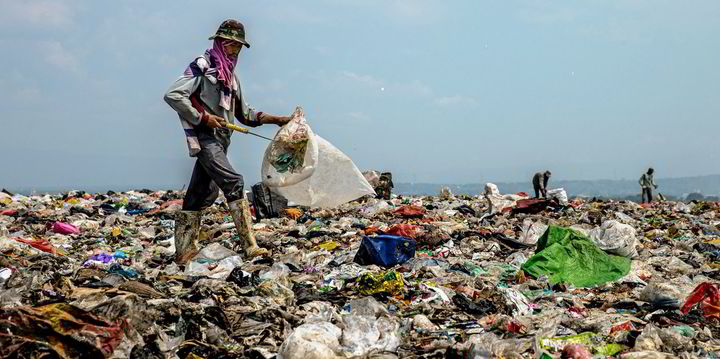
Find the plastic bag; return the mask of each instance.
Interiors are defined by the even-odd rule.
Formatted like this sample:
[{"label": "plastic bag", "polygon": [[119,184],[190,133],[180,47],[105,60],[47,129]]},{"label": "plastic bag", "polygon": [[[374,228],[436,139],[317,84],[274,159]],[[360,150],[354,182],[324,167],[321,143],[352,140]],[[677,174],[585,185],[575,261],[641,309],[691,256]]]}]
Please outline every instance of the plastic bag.
[{"label": "plastic bag", "polygon": [[557,199],[560,204],[566,206],[569,204],[568,197],[566,192],[563,188],[559,188],[557,189],[551,189],[547,191],[547,197],[549,198],[553,198]]},{"label": "plastic bag", "polygon": [[513,339],[501,339],[493,333],[485,333],[477,335],[473,335],[469,337],[468,342],[470,346],[467,357],[475,359],[506,358],[522,358],[521,354],[531,348],[532,344],[531,340]]},{"label": "plastic bag", "polygon": [[359,277],[356,282],[358,283],[357,290],[360,294],[367,295],[373,295],[379,293],[389,293],[395,295],[405,291],[404,280],[403,275],[392,270],[385,273],[380,273],[376,274],[370,273],[366,273]]},{"label": "plastic bag", "polygon": [[[312,207],[332,208],[366,195],[375,195],[375,191],[365,178],[360,172],[350,158],[320,136],[314,135],[314,141],[309,141],[306,154],[313,150],[310,145],[317,144],[317,161],[311,174],[304,170],[300,173],[283,175],[284,180],[276,180],[281,174],[273,174],[268,155],[271,145],[266,152],[266,158],[263,163],[262,177],[264,183],[270,187],[275,192],[297,205]],[[313,159],[306,159],[305,166],[311,163]]]},{"label": "plastic bag", "polygon": [[399,334],[399,324],[391,318],[385,317],[376,318],[367,316],[350,315],[343,318],[344,328],[341,343],[345,347],[344,351],[350,355],[355,356],[362,356],[374,350],[387,351],[393,351],[399,346],[401,342]]},{"label": "plastic bag", "polygon": [[590,231],[589,236],[598,247],[609,253],[626,257],[632,258],[637,256],[636,243],[636,230],[631,226],[615,220],[608,220],[603,222],[601,227],[596,228]]},{"label": "plastic bag", "polygon": [[354,259],[355,262],[364,265],[374,264],[388,268],[405,262],[414,257],[417,244],[416,241],[401,237],[388,235],[381,235],[383,236],[364,237]]},{"label": "plastic bag", "polygon": [[670,282],[663,279],[656,280],[654,279],[640,292],[639,299],[646,302],[651,303],[654,307],[663,308],[680,308],[684,294],[678,282]]},{"label": "plastic bag", "polygon": [[532,311],[530,303],[526,296],[517,290],[512,288],[499,288],[499,290],[502,294],[505,299],[508,306],[513,309],[513,317],[522,316],[532,314]]},{"label": "plastic bag", "polygon": [[535,245],[540,237],[544,234],[548,227],[548,226],[540,222],[534,222],[529,219],[523,220],[523,227],[520,235],[518,239],[519,242],[524,244],[531,245]]},{"label": "plastic bag", "polygon": [[597,354],[605,356],[613,356],[620,352],[628,349],[626,346],[618,344],[604,344],[601,337],[597,333],[586,332],[577,335],[553,338],[542,338],[539,340],[539,344],[542,349],[552,352],[561,352],[569,345],[583,345],[591,348]]},{"label": "plastic bag", "polygon": [[688,297],[682,308],[682,312],[687,315],[696,304],[700,303],[704,314],[707,317],[711,317],[720,318],[720,289],[717,284],[706,282],[699,284]]},{"label": "plastic bag", "polygon": [[226,248],[219,243],[212,243],[200,251],[191,261],[185,269],[185,275],[203,276],[207,276],[214,279],[220,279],[225,280],[230,274],[234,268],[242,264],[242,258],[235,252]]},{"label": "plastic bag", "polygon": [[551,283],[565,283],[572,284],[578,287],[591,287],[620,279],[629,273],[631,264],[628,258],[610,255],[601,250],[589,239],[580,233],[571,229],[553,226],[549,226],[544,235],[539,239],[536,254],[523,264],[523,269],[529,274],[536,278],[543,276],[549,276]]},{"label": "plastic bag", "polygon": [[296,328],[285,340],[278,350],[277,359],[332,359],[339,358],[340,346],[339,342],[342,332],[340,328],[328,322],[304,324]]},{"label": "plastic bag", "polygon": [[634,348],[637,351],[656,351],[662,349],[663,343],[659,335],[659,329],[653,325],[649,323],[644,329],[641,334],[637,337]]},{"label": "plastic bag", "polygon": [[529,197],[526,195],[523,196],[515,194],[501,195],[498,188],[496,184],[490,183],[486,183],[484,196],[487,200],[490,214],[501,212],[505,209],[515,207],[517,201],[522,199],[526,199]]},{"label": "plastic bag", "polygon": [[380,183],[380,173],[377,171],[371,170],[373,171],[366,171],[362,172],[362,173],[364,177],[373,188],[379,187]]},{"label": "plastic bag", "polygon": [[378,202],[369,204],[369,205],[361,209],[360,212],[363,217],[370,218],[380,213],[385,212],[391,209],[390,205],[386,201],[382,200],[374,200]]},{"label": "plastic bag", "polygon": [[392,226],[392,227],[385,231],[386,234],[391,235],[404,237],[414,239],[416,239],[421,231],[419,227],[414,225],[406,224],[397,224]]},{"label": "plastic bag", "polygon": [[73,225],[65,223],[59,222],[55,222],[53,225],[52,229],[54,233],[65,234],[65,235],[76,234],[80,232],[78,228]]},{"label": "plastic bag", "polygon": [[279,130],[266,150],[261,170],[263,182],[270,187],[283,187],[293,185],[305,180],[313,174],[318,163],[318,149],[313,132],[305,119],[304,112],[301,107],[297,107],[290,121]]},{"label": "plastic bag", "polygon": [[395,215],[405,218],[422,218],[427,212],[425,208],[417,206],[404,206],[394,211]]}]

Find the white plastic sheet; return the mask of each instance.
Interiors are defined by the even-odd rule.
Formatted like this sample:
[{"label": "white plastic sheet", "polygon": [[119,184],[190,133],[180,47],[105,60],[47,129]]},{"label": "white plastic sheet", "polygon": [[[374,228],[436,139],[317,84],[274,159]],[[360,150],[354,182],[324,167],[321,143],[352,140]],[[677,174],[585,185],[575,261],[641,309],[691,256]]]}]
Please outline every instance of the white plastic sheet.
[{"label": "white plastic sheet", "polygon": [[[349,157],[348,157],[329,142],[315,134],[315,141],[318,151],[317,165],[311,176],[297,183],[289,185],[282,185],[272,181],[267,181],[266,170],[262,170],[265,184],[275,192],[283,196],[295,204],[310,207],[333,208],[366,195],[375,195],[374,190]],[[266,168],[265,162],[262,169]]]},{"label": "white plastic sheet", "polygon": [[242,258],[235,252],[226,248],[217,242],[209,245],[201,250],[191,261],[185,269],[185,275],[202,276],[206,276],[210,278],[225,280],[230,274],[235,267],[242,265]]},{"label": "white plastic sheet", "polygon": [[557,199],[560,204],[566,206],[569,204],[567,192],[562,188],[559,188],[555,189],[551,189],[547,191],[547,197],[549,198],[553,198]]},{"label": "white plastic sheet", "polygon": [[[306,323],[294,329],[279,348],[278,359],[312,358],[317,359],[325,359],[359,357],[364,357],[372,352],[395,351],[401,343],[399,322],[389,316],[384,306],[371,297],[350,301],[347,305],[351,312],[343,314],[337,326],[329,322],[315,321],[317,316],[314,312],[330,312],[332,307],[318,304],[312,306],[316,308],[308,308],[311,312],[306,319]],[[331,313],[324,314],[325,318],[335,316]]]},{"label": "white plastic sheet", "polygon": [[526,199],[529,197],[512,194],[501,195],[498,188],[496,184],[490,183],[486,183],[485,187],[485,191],[484,195],[488,203],[489,209],[489,213],[491,214],[500,212],[507,208],[515,207],[517,201],[522,199]]},{"label": "white plastic sheet", "polygon": [[548,227],[547,225],[540,222],[534,222],[530,219],[524,219],[522,230],[518,239],[519,242],[524,244],[531,245],[535,245],[541,236],[544,234]]},{"label": "white plastic sheet", "polygon": [[636,230],[630,225],[624,224],[615,220],[606,220],[601,226],[590,231],[589,236],[592,241],[600,248],[609,253],[631,258],[637,256],[636,243]]},{"label": "white plastic sheet", "polygon": [[374,188],[380,185],[380,173],[377,171],[372,170],[370,171],[366,171],[362,172],[363,175],[370,185],[374,187]]},{"label": "white plastic sheet", "polygon": [[326,322],[304,324],[298,327],[288,336],[280,347],[277,355],[278,359],[329,359],[342,358],[338,354],[340,350],[339,340],[342,334],[342,330],[333,324]]}]

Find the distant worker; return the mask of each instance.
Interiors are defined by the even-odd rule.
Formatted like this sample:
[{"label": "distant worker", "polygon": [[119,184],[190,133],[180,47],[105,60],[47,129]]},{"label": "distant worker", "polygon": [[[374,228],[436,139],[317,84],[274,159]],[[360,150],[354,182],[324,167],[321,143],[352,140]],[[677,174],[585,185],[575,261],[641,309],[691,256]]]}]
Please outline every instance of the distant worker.
[{"label": "distant worker", "polygon": [[658,186],[655,183],[653,178],[654,170],[653,168],[649,168],[647,173],[643,174],[639,180],[639,185],[640,183],[642,189],[642,193],[641,197],[642,203],[645,203],[645,199],[647,196],[647,203],[651,203],[653,199],[653,188],[657,190]]},{"label": "distant worker", "polygon": [[389,172],[385,172],[380,175],[379,184],[375,189],[378,198],[389,200],[391,199],[391,193],[394,186],[392,179],[392,174]]},{"label": "distant worker", "polygon": [[551,176],[551,171],[546,171],[543,173],[539,172],[534,175],[532,180],[535,193],[535,198],[540,198],[540,195],[542,195],[542,198],[547,198],[547,188],[548,182]]}]

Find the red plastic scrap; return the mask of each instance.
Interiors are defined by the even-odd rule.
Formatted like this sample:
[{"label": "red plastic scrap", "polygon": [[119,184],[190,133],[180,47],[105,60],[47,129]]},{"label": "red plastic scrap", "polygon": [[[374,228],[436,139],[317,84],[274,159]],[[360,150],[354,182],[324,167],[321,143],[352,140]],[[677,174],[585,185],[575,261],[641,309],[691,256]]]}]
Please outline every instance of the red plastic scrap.
[{"label": "red plastic scrap", "polygon": [[425,208],[417,206],[404,206],[394,211],[395,214],[407,218],[422,218],[426,213]]},{"label": "red plastic scrap", "polygon": [[0,215],[11,216],[15,216],[19,213],[18,212],[17,210],[2,210],[4,211],[0,211]]},{"label": "red plastic scrap", "polygon": [[588,312],[586,308],[576,307],[570,307],[568,310],[569,312],[574,313],[582,317],[586,317],[588,316]]},{"label": "red plastic scrap", "polygon": [[76,234],[80,232],[80,230],[75,226],[70,224],[59,222],[55,222],[52,227],[52,231],[55,233],[63,234],[65,235]]},{"label": "red plastic scrap", "polygon": [[510,321],[507,325],[507,332],[517,334],[526,333],[527,329],[524,325],[521,324],[514,321]]},{"label": "red plastic scrap", "polygon": [[720,289],[716,283],[704,282],[697,286],[693,292],[689,296],[682,308],[682,312],[687,315],[696,304],[699,304],[704,313],[705,317],[714,317],[720,319]]},{"label": "red plastic scrap", "polygon": [[413,225],[405,224],[396,224],[386,231],[385,230],[385,234],[399,236],[414,239],[416,239],[418,235],[418,227]]},{"label": "red plastic scrap", "polygon": [[546,209],[550,205],[551,201],[544,199],[523,199],[517,201],[515,207],[510,209],[512,213],[523,213],[534,214],[539,213]]},{"label": "red plastic scrap", "polygon": [[611,329],[610,334],[612,334],[616,332],[627,331],[631,331],[636,330],[635,326],[634,325],[631,321],[627,321],[627,322],[614,326]]},{"label": "red plastic scrap", "polygon": [[17,238],[15,238],[16,241],[27,244],[37,249],[47,253],[56,254],[56,250],[48,240],[29,240]]}]

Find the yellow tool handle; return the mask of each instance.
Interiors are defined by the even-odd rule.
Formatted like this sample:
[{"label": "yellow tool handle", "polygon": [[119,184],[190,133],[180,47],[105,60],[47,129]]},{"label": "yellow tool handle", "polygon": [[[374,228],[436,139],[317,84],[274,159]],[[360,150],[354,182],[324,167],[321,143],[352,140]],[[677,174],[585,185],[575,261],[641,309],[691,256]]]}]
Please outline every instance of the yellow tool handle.
[{"label": "yellow tool handle", "polygon": [[238,132],[246,133],[246,135],[250,131],[246,128],[241,127],[234,124],[232,124],[228,123],[227,125],[226,123],[226,128],[231,129]]}]

